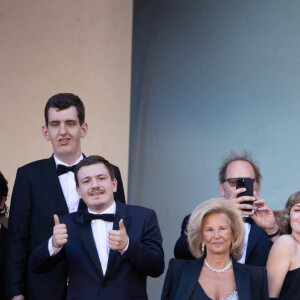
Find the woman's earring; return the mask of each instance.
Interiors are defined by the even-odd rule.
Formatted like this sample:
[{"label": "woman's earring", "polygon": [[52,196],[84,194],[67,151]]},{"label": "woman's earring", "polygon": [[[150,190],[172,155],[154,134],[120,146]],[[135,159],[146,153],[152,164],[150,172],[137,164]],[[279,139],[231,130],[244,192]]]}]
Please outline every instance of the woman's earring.
[{"label": "woman's earring", "polygon": [[204,254],[205,248],[205,246],[203,242],[202,245],[201,249]]}]

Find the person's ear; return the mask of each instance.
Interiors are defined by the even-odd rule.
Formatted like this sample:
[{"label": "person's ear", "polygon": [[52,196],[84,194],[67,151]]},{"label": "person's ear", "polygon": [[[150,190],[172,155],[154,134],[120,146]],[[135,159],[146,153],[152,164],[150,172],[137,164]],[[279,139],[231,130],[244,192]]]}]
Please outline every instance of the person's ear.
[{"label": "person's ear", "polygon": [[261,188],[261,184],[260,183],[256,183],[256,193],[259,198],[259,196]]},{"label": "person's ear", "polygon": [[112,180],[113,188],[113,192],[116,192],[117,190],[117,181],[115,177],[113,181]]},{"label": "person's ear", "polygon": [[42,128],[42,134],[44,138],[48,141],[50,140],[50,139],[47,126],[45,125],[43,125]]},{"label": "person's ear", "polygon": [[80,200],[82,198],[81,195],[81,194],[80,190],[78,186],[76,186],[76,190],[78,194]]},{"label": "person's ear", "polygon": [[88,124],[84,122],[81,126],[81,133],[80,137],[83,138],[86,136],[88,129]]},{"label": "person's ear", "polygon": [[221,196],[224,197],[225,193],[224,188],[222,183],[219,183],[219,191]]}]

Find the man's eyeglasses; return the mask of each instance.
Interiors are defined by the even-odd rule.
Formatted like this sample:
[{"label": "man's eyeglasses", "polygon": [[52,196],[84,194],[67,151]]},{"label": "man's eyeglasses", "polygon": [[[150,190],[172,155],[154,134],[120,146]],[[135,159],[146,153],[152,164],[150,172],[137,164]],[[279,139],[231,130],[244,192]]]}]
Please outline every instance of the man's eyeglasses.
[{"label": "man's eyeglasses", "polygon": [[[227,181],[231,187],[236,187],[237,178],[228,178],[227,180],[226,178],[223,182]],[[253,181],[256,181],[254,178]]]}]

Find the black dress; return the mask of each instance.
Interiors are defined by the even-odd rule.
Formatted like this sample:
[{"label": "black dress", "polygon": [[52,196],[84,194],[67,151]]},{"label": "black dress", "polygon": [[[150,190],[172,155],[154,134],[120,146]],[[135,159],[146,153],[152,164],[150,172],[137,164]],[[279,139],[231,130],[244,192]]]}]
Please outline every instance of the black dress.
[{"label": "black dress", "polygon": [[286,300],[299,300],[300,298],[300,268],[298,268],[287,272],[281,291],[279,299]]},{"label": "black dress", "polygon": [[[212,300],[212,299],[208,297],[200,284],[198,283],[195,288],[193,293],[191,297],[191,300]],[[238,300],[237,292],[235,291],[233,291],[230,296],[229,296],[224,300]]]}]

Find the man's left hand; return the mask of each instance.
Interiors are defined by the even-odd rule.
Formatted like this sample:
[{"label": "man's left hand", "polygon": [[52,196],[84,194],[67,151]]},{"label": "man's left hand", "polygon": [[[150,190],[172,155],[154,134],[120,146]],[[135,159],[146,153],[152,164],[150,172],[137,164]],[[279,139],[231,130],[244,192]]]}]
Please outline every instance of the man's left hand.
[{"label": "man's left hand", "polygon": [[121,251],[125,249],[128,243],[129,238],[128,237],[126,229],[123,222],[123,219],[121,219],[119,223],[119,230],[110,230],[108,234],[108,240],[109,248],[116,251]]},{"label": "man's left hand", "polygon": [[276,222],[276,220],[272,210],[269,208],[264,199],[259,199],[259,198],[256,193],[257,192],[254,192],[254,196],[256,200],[254,202],[255,207],[256,205],[256,210],[251,216],[251,217],[255,222],[258,226],[265,230],[266,234],[270,235],[278,231],[279,228]]}]

